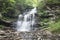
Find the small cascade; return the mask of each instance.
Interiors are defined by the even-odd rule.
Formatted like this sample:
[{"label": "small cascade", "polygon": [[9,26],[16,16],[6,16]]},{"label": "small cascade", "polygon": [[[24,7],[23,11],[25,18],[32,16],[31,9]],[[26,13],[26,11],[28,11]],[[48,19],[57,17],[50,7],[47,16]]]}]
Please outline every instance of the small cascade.
[{"label": "small cascade", "polygon": [[36,8],[33,8],[31,11],[23,13],[24,14],[20,14],[16,23],[17,27],[16,26],[17,31],[19,31],[24,32],[22,31],[26,32],[25,31],[29,32],[33,29],[33,25],[36,23],[35,20],[35,15],[37,12]]}]

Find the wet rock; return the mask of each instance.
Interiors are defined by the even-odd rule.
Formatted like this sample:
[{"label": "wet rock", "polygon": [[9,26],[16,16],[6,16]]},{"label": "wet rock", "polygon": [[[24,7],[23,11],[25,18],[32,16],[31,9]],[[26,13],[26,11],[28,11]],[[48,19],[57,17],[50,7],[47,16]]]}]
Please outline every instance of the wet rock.
[{"label": "wet rock", "polygon": [[52,34],[50,31],[46,30],[39,30],[31,32],[18,32],[9,30],[5,31],[7,30],[0,30],[0,40],[60,40],[60,36],[58,35]]},{"label": "wet rock", "polygon": [[0,35],[3,35],[5,32],[6,31],[0,30]]}]

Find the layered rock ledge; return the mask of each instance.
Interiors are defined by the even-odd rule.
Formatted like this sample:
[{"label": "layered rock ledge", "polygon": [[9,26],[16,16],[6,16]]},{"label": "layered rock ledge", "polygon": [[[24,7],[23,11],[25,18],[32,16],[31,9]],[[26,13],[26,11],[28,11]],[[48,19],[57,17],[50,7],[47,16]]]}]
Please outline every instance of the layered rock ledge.
[{"label": "layered rock ledge", "polygon": [[13,30],[0,30],[0,40],[60,40],[60,35],[58,34],[56,35],[51,33],[50,31],[46,30],[37,30],[33,32],[17,32]]}]

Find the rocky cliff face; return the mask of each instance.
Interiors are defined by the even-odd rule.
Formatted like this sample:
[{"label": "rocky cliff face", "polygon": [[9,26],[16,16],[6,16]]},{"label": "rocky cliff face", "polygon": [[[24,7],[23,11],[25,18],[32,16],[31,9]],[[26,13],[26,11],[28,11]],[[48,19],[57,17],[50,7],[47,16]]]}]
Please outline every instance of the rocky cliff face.
[{"label": "rocky cliff face", "polygon": [[7,29],[9,30],[0,30],[0,40],[60,40],[60,35],[59,34],[55,35],[57,34],[52,34],[50,31],[46,30],[39,30],[32,32],[17,32],[13,30],[9,29],[11,30]]}]

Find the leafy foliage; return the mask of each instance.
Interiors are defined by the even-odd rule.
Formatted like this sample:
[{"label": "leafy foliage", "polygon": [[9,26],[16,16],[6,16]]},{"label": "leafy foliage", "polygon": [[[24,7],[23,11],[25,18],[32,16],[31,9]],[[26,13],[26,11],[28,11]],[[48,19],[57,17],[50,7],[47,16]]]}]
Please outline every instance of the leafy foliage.
[{"label": "leafy foliage", "polygon": [[[11,17],[12,19],[17,18],[17,17],[21,13],[22,14],[26,9],[30,9],[34,7],[37,7],[37,11],[38,11],[38,20],[39,20],[39,24],[42,25],[42,27],[48,28],[48,30],[52,31],[52,32],[58,32],[60,30],[60,25],[59,24],[60,24],[60,15],[59,14],[60,14],[60,10],[58,6],[55,7],[55,10],[54,7],[53,8],[50,7],[50,8],[47,9],[46,7],[47,6],[47,4],[49,5],[49,4],[60,4],[60,0],[0,0],[0,19],[6,20],[6,21],[9,20],[10,21]],[[46,12],[46,11],[56,11],[57,10],[58,12]],[[50,17],[49,14],[53,14],[53,17]],[[51,18],[57,17],[55,19],[53,19],[53,21],[51,20]],[[0,28],[2,28],[2,25],[0,25]],[[56,9],[56,7],[58,7],[58,8]],[[51,7],[52,5],[50,5]],[[50,9],[51,8],[51,10]],[[53,22],[53,21],[55,21]],[[57,22],[57,21],[59,21]],[[56,22],[54,23],[54,22]],[[54,10],[53,9],[54,9]],[[51,21],[52,21],[52,22]]]},{"label": "leafy foliage", "polygon": [[46,0],[48,4],[60,3],[60,0]]},{"label": "leafy foliage", "polygon": [[38,0],[26,0],[26,4],[29,5],[30,5],[34,7],[36,7],[38,4]]},{"label": "leafy foliage", "polygon": [[60,21],[57,21],[59,22],[49,24],[48,30],[52,31],[53,32],[60,32]]}]

